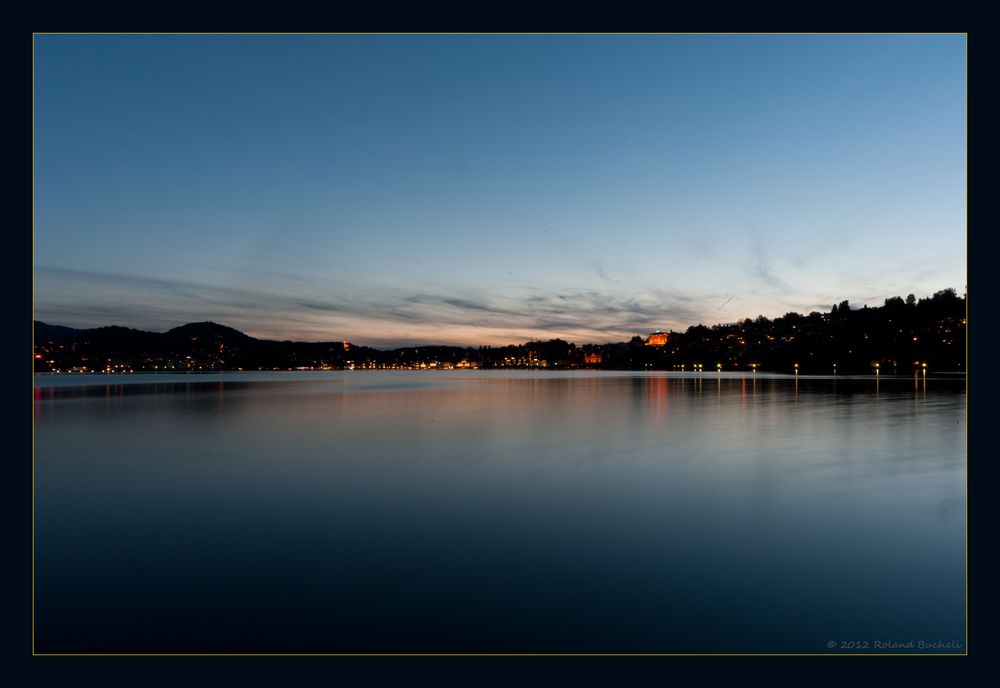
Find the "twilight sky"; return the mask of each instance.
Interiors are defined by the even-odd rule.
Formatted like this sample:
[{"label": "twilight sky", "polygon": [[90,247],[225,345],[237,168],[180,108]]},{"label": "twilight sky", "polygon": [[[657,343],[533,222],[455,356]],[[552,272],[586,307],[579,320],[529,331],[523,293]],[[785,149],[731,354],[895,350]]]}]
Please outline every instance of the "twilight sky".
[{"label": "twilight sky", "polygon": [[35,145],[34,318],[77,327],[115,324],[161,331],[188,321],[213,320],[264,338],[338,340],[383,347],[429,343],[502,344],[558,336],[578,343],[619,341],[654,330],[829,309],[834,302],[879,305],[888,297],[966,287],[966,97],[965,36],[35,36]]}]

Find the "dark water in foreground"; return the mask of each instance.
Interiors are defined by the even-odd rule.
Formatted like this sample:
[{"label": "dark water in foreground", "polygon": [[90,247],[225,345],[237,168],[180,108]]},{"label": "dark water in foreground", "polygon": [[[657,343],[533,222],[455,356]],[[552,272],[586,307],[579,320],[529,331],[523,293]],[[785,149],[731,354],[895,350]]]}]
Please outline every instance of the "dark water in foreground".
[{"label": "dark water in foreground", "polygon": [[[38,376],[35,391],[36,652],[900,652],[965,651],[965,383],[936,380],[795,379],[786,377],[604,373],[370,372],[197,376]],[[921,649],[920,641],[953,647]]]}]

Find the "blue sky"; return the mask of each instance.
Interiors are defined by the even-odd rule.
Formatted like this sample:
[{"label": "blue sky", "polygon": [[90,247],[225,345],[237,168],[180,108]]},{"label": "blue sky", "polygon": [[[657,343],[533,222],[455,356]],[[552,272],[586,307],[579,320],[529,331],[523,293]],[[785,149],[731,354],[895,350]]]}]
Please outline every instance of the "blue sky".
[{"label": "blue sky", "polygon": [[560,336],[579,343],[617,341],[651,331],[829,308],[846,298],[856,305],[966,285],[966,100],[965,36],[40,36],[35,37],[35,318],[72,327],[116,324],[160,331],[190,321],[214,320],[258,336],[392,346],[428,343],[497,344]]}]

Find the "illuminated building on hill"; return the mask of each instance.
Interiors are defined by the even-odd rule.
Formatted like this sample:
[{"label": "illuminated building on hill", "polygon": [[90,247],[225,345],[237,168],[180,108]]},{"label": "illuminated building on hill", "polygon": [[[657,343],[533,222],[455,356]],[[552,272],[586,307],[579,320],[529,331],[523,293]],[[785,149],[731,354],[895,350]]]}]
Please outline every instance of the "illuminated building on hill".
[{"label": "illuminated building on hill", "polygon": [[659,330],[657,330],[649,335],[645,343],[648,346],[662,346],[666,345],[669,339],[669,335]]}]

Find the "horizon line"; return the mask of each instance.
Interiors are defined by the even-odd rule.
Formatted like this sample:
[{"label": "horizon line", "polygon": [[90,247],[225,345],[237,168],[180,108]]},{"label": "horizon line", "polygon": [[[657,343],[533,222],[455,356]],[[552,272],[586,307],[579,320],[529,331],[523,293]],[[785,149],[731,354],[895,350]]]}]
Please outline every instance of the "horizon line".
[{"label": "horizon line", "polygon": [[[561,337],[554,337],[547,339],[535,339],[529,338],[522,341],[503,344],[491,344],[473,343],[455,344],[426,342],[387,347],[383,348],[366,344],[357,344],[344,338],[307,340],[286,339],[271,339],[250,334],[241,329],[212,320],[203,320],[189,321],[162,331],[112,324],[89,327],[79,327],[59,324],[38,320],[33,311],[32,340],[34,345],[34,327],[36,322],[51,327],[62,327],[75,330],[83,331],[115,327],[154,334],[166,334],[173,330],[192,325],[209,324],[233,330],[245,336],[261,341],[288,342],[305,344],[338,343],[384,351],[431,346],[462,348],[502,348],[506,346],[520,346],[528,343],[561,340],[576,346],[576,342]],[[693,324],[682,330],[654,328],[645,333],[646,337],[655,333],[681,334],[695,327],[714,328],[734,325],[763,318],[771,323],[793,314],[802,317],[808,317],[814,313],[829,314],[841,304],[833,304],[830,311],[811,311],[807,313],[789,311],[782,315],[770,318],[761,314],[753,318],[748,316],[737,320],[707,324],[703,322]],[[967,291],[960,295],[956,289],[949,287],[936,291],[932,295],[917,299],[917,303],[924,300],[931,300],[933,296],[943,292],[952,291],[956,297],[965,300],[967,296]],[[579,346],[603,345],[627,342],[627,340],[588,341]],[[873,308],[882,308],[885,304],[869,307],[867,303],[858,308],[848,303],[849,312],[853,312]],[[884,300],[903,298],[897,295]],[[633,337],[643,337],[643,333],[636,333]]]}]

